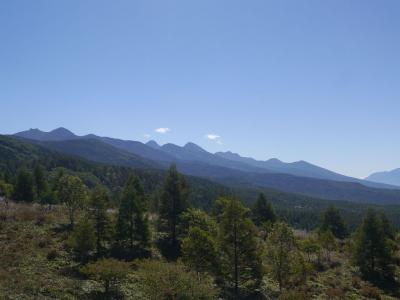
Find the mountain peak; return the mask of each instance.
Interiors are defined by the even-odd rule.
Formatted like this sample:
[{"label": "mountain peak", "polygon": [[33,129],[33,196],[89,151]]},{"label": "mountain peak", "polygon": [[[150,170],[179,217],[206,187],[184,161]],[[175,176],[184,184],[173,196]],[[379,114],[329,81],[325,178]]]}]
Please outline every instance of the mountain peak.
[{"label": "mountain peak", "polygon": [[75,138],[76,136],[74,133],[67,129],[63,127],[59,127],[49,132],[48,134],[51,139],[60,140],[64,139]]},{"label": "mountain peak", "polygon": [[191,142],[188,142],[188,143],[184,145],[184,148],[191,151],[204,152],[208,152],[199,146]]},{"label": "mountain peak", "polygon": [[158,149],[162,147],[156,142],[157,141],[151,140],[147,142],[146,145],[154,149]]},{"label": "mountain peak", "polygon": [[50,132],[50,133],[65,134],[74,135],[71,131],[63,127],[60,127],[55,129],[51,131]]}]

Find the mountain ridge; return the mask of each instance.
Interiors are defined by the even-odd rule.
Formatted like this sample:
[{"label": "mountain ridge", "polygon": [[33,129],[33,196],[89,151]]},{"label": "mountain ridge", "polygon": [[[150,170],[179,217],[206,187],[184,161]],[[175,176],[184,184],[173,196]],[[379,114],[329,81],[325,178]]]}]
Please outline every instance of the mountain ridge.
[{"label": "mountain ridge", "polygon": [[125,140],[107,137],[103,137],[92,134],[78,136],[67,129],[61,127],[49,132],[45,132],[38,129],[32,129],[14,134],[17,136],[35,140],[46,141],[51,141],[95,139],[119,149],[141,157],[145,159],[154,161],[164,167],[172,163],[181,162],[184,166],[189,162],[197,166],[201,163],[217,167],[260,174],[266,173],[287,174],[296,176],[345,182],[350,182],[359,183],[369,187],[393,189],[394,188],[400,188],[382,183],[371,182],[339,174],[323,168],[301,160],[296,162],[286,163],[276,158],[272,158],[268,160],[262,161],[249,157],[243,157],[236,153],[230,151],[224,152],[211,153],[191,142],[187,143],[183,146],[179,146],[171,143],[160,145],[156,142],[152,140],[145,143],[137,141]]}]

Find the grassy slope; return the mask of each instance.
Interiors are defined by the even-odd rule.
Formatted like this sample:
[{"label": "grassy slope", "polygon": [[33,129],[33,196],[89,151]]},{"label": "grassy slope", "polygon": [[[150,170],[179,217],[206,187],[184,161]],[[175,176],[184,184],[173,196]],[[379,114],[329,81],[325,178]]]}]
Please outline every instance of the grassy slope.
[{"label": "grassy slope", "polygon": [[[67,221],[65,213],[61,210],[45,211],[39,206],[31,206],[18,204],[6,211],[4,206],[0,206],[0,299],[65,299],[87,299],[89,293],[100,289],[95,283],[80,276],[78,272],[79,265],[75,262],[67,245],[68,232],[63,229]],[[333,265],[322,271],[315,271],[309,276],[307,284],[296,287],[296,291],[304,291],[307,299],[371,299],[366,296],[372,293],[380,295],[382,299],[399,299],[389,293],[379,289],[360,279],[355,268],[351,266],[348,255],[343,247],[340,252],[333,253],[332,257]],[[271,281],[270,276],[266,275],[264,279],[266,293],[276,300],[278,293],[277,282]],[[133,294],[128,281],[122,288]]]}]

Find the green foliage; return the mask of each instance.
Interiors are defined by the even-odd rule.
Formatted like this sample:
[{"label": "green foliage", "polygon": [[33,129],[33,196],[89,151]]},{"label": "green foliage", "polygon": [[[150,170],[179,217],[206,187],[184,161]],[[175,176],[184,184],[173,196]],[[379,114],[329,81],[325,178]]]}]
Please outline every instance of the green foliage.
[{"label": "green foliage", "polygon": [[293,269],[293,259],[296,255],[296,250],[295,239],[291,228],[286,224],[281,222],[275,224],[272,232],[269,238],[267,248],[267,256],[271,274],[272,278],[278,282],[280,291],[287,286]]},{"label": "green foliage", "polygon": [[299,245],[301,249],[306,255],[309,263],[312,262],[313,258],[315,257],[320,258],[321,246],[317,239],[313,236],[311,236],[307,238],[300,241]]},{"label": "green foliage", "polygon": [[104,290],[104,294],[108,299],[112,294],[117,289],[119,284],[126,278],[130,271],[130,267],[128,263],[111,258],[107,259],[104,258],[94,262],[86,265],[80,269],[81,273],[103,284]]},{"label": "green foliage", "polygon": [[127,258],[141,257],[145,257],[150,254],[149,250],[150,234],[147,218],[145,214],[144,192],[139,180],[136,176],[131,176],[126,185],[122,197],[118,213],[117,228],[116,236],[117,240],[117,255]]},{"label": "green foliage", "polygon": [[367,278],[371,279],[384,278],[393,279],[393,250],[390,242],[390,238],[384,231],[382,220],[374,210],[369,210],[366,215],[363,222],[354,237],[355,241],[353,252],[354,262],[360,269],[361,273]]},{"label": "green foliage", "polygon": [[220,199],[219,203],[221,207],[221,211],[219,227],[219,253],[221,261],[221,274],[227,288],[232,289],[237,298],[241,290],[255,289],[259,286],[263,275],[261,252],[260,245],[256,238],[256,230],[255,226],[249,218],[249,211],[237,200]]},{"label": "green foliage", "polygon": [[35,188],[36,194],[39,200],[43,197],[42,196],[46,193],[48,186],[47,188],[47,183],[44,175],[44,171],[42,166],[38,165],[34,168],[34,178]]},{"label": "green foliage", "polygon": [[141,295],[137,299],[160,300],[176,299],[183,300],[212,300],[217,299],[218,290],[213,283],[212,278],[204,274],[200,276],[194,272],[190,271],[181,263],[168,263],[160,261],[155,261],[145,260],[138,263],[138,271],[135,273],[136,277],[136,288]]},{"label": "green foliage", "polygon": [[172,165],[170,168],[166,177],[161,197],[159,209],[159,219],[158,228],[160,232],[160,236],[158,243],[160,250],[164,257],[169,260],[176,260],[180,255],[180,243],[178,233],[178,229],[180,226],[182,213],[189,207],[186,182],[183,176],[177,172],[176,165]]},{"label": "green foliage", "polygon": [[30,202],[34,201],[35,197],[34,186],[34,182],[33,178],[32,173],[31,173],[25,169],[21,169],[18,173],[17,180],[14,191],[14,196],[13,196],[16,201],[23,201]]},{"label": "green foliage", "polygon": [[95,229],[96,241],[96,251],[98,257],[104,252],[105,246],[105,242],[110,239],[111,227],[111,221],[107,213],[107,209],[110,203],[109,196],[106,189],[100,186],[96,186],[96,188],[92,191],[89,203],[89,208],[91,213],[90,216],[93,221]]},{"label": "green foliage", "polygon": [[321,229],[324,231],[331,231],[336,238],[342,239],[346,237],[347,235],[347,229],[342,218],[339,211],[336,207],[332,206],[330,206],[324,213],[322,219]]},{"label": "green foliage", "polygon": [[58,189],[58,195],[60,202],[64,203],[68,209],[69,213],[70,225],[72,229],[75,221],[75,214],[78,209],[82,209],[85,204],[87,194],[87,190],[82,181],[78,177],[69,175],[65,175],[60,178]]},{"label": "green foliage", "polygon": [[182,240],[182,244],[183,262],[192,269],[198,272],[204,272],[214,273],[214,274],[218,272],[218,253],[216,241],[210,233],[198,227],[191,227],[186,237]]},{"label": "green foliage", "polygon": [[338,246],[334,235],[330,230],[325,230],[327,231],[320,231],[318,234],[318,240],[322,248],[324,249],[325,253],[325,259],[329,262],[331,262],[331,252],[337,250]]},{"label": "green foliage", "polygon": [[182,213],[181,218],[180,217],[181,222],[179,230],[180,234],[184,236],[188,234],[189,228],[196,227],[215,236],[217,233],[217,225],[214,219],[208,215],[205,211],[198,209],[189,209]]},{"label": "green foliage", "polygon": [[13,194],[14,188],[14,186],[12,184],[8,183],[3,180],[0,180],[0,197],[5,197],[6,199],[10,199]]},{"label": "green foliage", "polygon": [[96,243],[95,228],[91,219],[86,216],[84,216],[77,224],[74,229],[72,233],[70,242],[72,247],[78,258],[82,262],[86,262],[89,257],[90,253],[95,249]]},{"label": "green foliage", "polygon": [[252,214],[254,222],[257,226],[261,226],[262,224],[269,223],[273,223],[275,222],[277,218],[274,210],[270,201],[267,200],[264,194],[265,193],[260,193],[254,205],[252,210]]}]

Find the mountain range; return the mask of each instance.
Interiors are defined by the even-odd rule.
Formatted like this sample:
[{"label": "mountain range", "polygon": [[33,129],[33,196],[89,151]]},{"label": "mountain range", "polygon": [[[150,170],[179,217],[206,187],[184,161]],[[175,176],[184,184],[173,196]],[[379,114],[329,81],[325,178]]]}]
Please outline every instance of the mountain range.
[{"label": "mountain range", "polygon": [[60,152],[81,157],[103,163],[139,168],[166,169],[171,163],[175,163],[180,171],[189,175],[207,178],[219,183],[232,186],[247,186],[272,188],[286,192],[296,193],[325,199],[380,203],[400,203],[400,188],[393,185],[354,178],[342,175],[304,161],[286,163],[276,159],[261,161],[230,152],[224,152],[210,153],[194,143],[188,143],[182,147],[171,143],[160,145],[153,141],[145,143],[99,136],[92,134],[79,136],[64,128],[59,128],[49,132],[45,132],[38,129],[32,129],[14,134],[15,136]]},{"label": "mountain range", "polygon": [[377,172],[372,174],[365,179],[365,180],[372,181],[380,183],[388,184],[398,186],[400,186],[400,168],[389,171],[379,172]]}]

